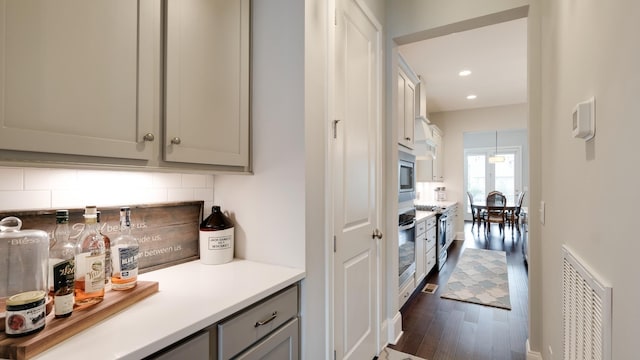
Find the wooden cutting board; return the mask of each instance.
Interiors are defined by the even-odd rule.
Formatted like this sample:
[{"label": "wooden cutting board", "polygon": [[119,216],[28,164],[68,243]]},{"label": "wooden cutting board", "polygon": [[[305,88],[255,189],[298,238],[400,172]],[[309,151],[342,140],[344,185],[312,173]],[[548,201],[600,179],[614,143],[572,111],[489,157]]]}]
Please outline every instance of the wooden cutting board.
[{"label": "wooden cutting board", "polygon": [[148,281],[138,281],[135,288],[122,291],[110,291],[106,293],[103,301],[89,308],[79,311],[74,311],[70,317],[59,319],[55,318],[53,312],[47,316],[47,321],[44,329],[38,333],[23,337],[15,338],[7,337],[4,332],[0,333],[0,358],[23,360],[29,359],[34,356],[80,332],[90,327],[104,319],[153,294],[157,292],[159,288],[158,282]]}]

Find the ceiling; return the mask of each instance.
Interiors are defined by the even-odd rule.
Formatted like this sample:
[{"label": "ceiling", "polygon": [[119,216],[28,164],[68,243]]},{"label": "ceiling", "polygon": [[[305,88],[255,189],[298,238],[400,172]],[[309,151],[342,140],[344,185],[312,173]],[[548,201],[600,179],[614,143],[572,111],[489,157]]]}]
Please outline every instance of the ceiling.
[{"label": "ceiling", "polygon": [[[414,71],[425,81],[427,98],[427,113],[526,103],[527,101],[527,18],[522,18],[496,24],[407,44],[398,47],[398,51]],[[464,69],[472,70],[470,76],[462,77],[457,74]],[[466,98],[469,94],[474,94],[478,97],[472,101]]]}]

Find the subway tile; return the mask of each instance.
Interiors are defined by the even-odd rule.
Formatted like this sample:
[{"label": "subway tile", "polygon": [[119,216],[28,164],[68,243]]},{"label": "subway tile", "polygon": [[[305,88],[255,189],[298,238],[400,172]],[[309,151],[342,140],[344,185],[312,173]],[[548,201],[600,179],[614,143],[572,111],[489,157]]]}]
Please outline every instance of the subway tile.
[{"label": "subway tile", "polygon": [[182,187],[185,188],[201,188],[206,186],[206,175],[198,174],[183,174],[182,177]]},{"label": "subway tile", "polygon": [[51,195],[50,191],[41,190],[43,191],[0,191],[0,203],[3,210],[17,210],[40,209],[47,209],[51,208]]},{"label": "subway tile", "polygon": [[168,189],[168,196],[167,200],[171,202],[188,201],[196,200],[194,194],[194,190],[192,189]]},{"label": "subway tile", "polygon": [[194,189],[194,199],[198,200],[209,201],[213,201],[213,189],[201,188],[198,188]]},{"label": "subway tile", "polygon": [[25,190],[38,190],[61,189],[75,189],[78,185],[77,174],[77,170],[61,169],[55,169],[25,168],[24,171],[24,182]]},{"label": "subway tile", "polygon": [[23,190],[24,178],[24,173],[23,169],[19,168],[0,168],[0,190]]},{"label": "subway tile", "polygon": [[181,174],[169,173],[153,173],[152,176],[152,186],[162,188],[181,188],[182,179]]}]

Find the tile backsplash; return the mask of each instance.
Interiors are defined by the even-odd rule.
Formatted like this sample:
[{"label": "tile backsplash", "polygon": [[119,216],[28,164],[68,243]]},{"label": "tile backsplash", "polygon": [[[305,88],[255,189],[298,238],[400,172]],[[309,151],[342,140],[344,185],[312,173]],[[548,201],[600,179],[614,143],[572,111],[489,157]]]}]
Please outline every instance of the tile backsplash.
[{"label": "tile backsplash", "polygon": [[87,205],[110,206],[198,200],[204,200],[204,215],[209,215],[213,201],[214,175],[122,171],[78,170],[38,168],[0,167],[0,210],[15,210],[65,208],[80,208]]}]

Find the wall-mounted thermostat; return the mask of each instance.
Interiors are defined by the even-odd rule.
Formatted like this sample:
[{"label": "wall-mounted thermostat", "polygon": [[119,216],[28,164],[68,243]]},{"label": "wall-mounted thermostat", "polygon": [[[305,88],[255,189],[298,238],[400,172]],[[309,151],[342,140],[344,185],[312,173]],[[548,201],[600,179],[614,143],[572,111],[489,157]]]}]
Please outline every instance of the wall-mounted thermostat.
[{"label": "wall-mounted thermostat", "polygon": [[593,97],[588,100],[577,104],[573,111],[572,117],[573,125],[573,137],[585,139],[585,141],[593,138],[595,134],[595,99]]}]

